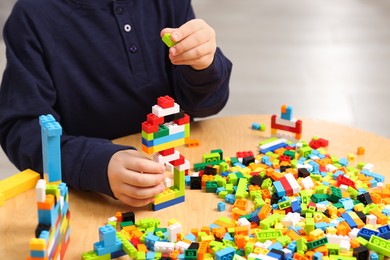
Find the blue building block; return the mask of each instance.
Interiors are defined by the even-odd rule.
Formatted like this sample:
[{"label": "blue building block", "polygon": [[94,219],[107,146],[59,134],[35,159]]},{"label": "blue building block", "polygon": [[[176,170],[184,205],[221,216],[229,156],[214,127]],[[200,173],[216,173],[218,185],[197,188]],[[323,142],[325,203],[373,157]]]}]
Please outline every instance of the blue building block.
[{"label": "blue building block", "polygon": [[116,241],[116,231],[113,226],[109,225],[107,225],[99,227],[99,241],[103,243],[101,244],[105,247],[107,247],[115,245]]},{"label": "blue building block", "polygon": [[385,226],[378,227],[379,234],[377,235],[380,237],[386,239],[390,239],[390,226],[388,225],[383,225]]},{"label": "blue building block", "polygon": [[152,147],[155,146],[169,142],[181,139],[185,137],[184,131],[182,132],[180,132],[166,136],[165,136],[158,138],[149,141],[144,138],[142,138],[142,144],[143,144],[148,147]]},{"label": "blue building block", "polygon": [[194,242],[198,239],[197,238],[194,234],[190,233],[186,235],[185,238],[187,240]]},{"label": "blue building block", "polygon": [[292,114],[293,110],[292,112],[293,108],[291,106],[287,106],[285,112],[281,112],[281,118],[287,120],[291,121],[292,119]]},{"label": "blue building block", "polygon": [[371,240],[370,239],[372,235],[378,236],[379,234],[379,232],[375,230],[373,230],[366,228],[362,227],[358,233],[358,236],[360,236],[367,240]]},{"label": "blue building block", "polygon": [[341,215],[341,216],[347,223],[350,227],[351,229],[356,228],[357,228],[357,224],[356,223],[348,213],[344,213],[342,214]]},{"label": "blue building block", "polygon": [[223,249],[216,252],[215,255],[214,259],[217,260],[232,260],[235,254],[235,249],[231,247],[225,247],[227,248],[223,248]]},{"label": "blue building block", "polygon": [[346,167],[348,164],[348,159],[346,158],[343,158],[339,159],[338,163],[343,166]]},{"label": "blue building block", "polygon": [[109,254],[122,250],[122,243],[116,236],[115,238],[115,244],[110,246],[104,246],[103,241],[98,242],[94,243],[94,251],[95,251],[97,255],[101,256],[102,255]]},{"label": "blue building block", "polygon": [[318,252],[316,252],[313,256],[313,260],[322,260],[323,258],[323,257],[322,253]]},{"label": "blue building block", "polygon": [[276,192],[279,197],[286,196],[286,192],[283,186],[280,181],[274,181],[273,184],[274,187]]},{"label": "blue building block", "polygon": [[225,201],[230,204],[234,204],[236,199],[235,196],[236,195],[231,194],[227,194],[225,197]]},{"label": "blue building block", "polygon": [[377,253],[373,251],[371,251],[370,254],[370,258],[368,259],[373,260],[379,260],[379,257]]},{"label": "blue building block", "polygon": [[62,134],[62,128],[60,124],[55,120],[53,116],[49,114],[50,115],[43,115],[39,117],[39,121],[41,128],[42,154],[44,173],[47,178],[48,182],[56,182],[62,180],[61,163],[61,159],[60,138]]},{"label": "blue building block", "polygon": [[234,238],[229,234],[231,233],[226,232],[224,238],[223,236],[223,240],[232,241],[234,241]]},{"label": "blue building block", "polygon": [[30,257],[33,258],[45,258],[47,255],[46,250],[41,251],[35,250],[31,250],[30,253]]},{"label": "blue building block", "polygon": [[226,209],[226,204],[222,202],[219,202],[217,206],[218,211],[221,212],[225,211]]}]

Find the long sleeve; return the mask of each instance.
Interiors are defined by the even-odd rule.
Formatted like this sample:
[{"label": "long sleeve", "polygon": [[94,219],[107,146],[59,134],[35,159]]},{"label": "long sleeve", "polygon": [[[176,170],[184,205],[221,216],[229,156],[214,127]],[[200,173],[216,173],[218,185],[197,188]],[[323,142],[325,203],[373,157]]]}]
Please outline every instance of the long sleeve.
[{"label": "long sleeve", "polygon": [[6,24],[3,33],[6,46],[7,65],[4,72],[0,90],[0,144],[13,164],[21,170],[29,168],[42,173],[42,163],[40,129],[38,116],[52,114],[64,129],[61,137],[62,179],[71,187],[82,190],[99,192],[112,196],[107,174],[107,166],[112,155],[119,150],[132,149],[132,144],[125,146],[115,145],[110,140],[134,133],[140,132],[142,123],[159,96],[170,95],[192,116],[206,116],[217,113],[223,106],[227,99],[231,64],[218,49],[212,66],[202,71],[196,71],[187,66],[174,66],[168,62],[168,50],[161,40],[159,34],[162,28],[170,26],[178,26],[194,16],[189,0],[161,0],[149,1],[127,0],[18,0]]}]

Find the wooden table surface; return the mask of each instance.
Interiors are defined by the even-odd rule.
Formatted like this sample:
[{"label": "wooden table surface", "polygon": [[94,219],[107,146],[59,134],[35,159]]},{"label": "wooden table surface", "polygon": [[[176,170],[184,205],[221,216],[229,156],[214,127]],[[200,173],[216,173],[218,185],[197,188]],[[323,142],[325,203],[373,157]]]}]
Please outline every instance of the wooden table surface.
[{"label": "wooden table surface", "polygon": [[[230,206],[225,212],[218,212],[216,207],[219,200],[216,195],[197,190],[186,190],[186,202],[158,211],[152,211],[148,206],[141,208],[132,208],[106,196],[94,193],[76,191],[70,188],[69,203],[71,214],[70,224],[71,228],[71,240],[65,258],[70,259],[80,259],[82,253],[93,249],[93,244],[98,241],[98,228],[106,223],[108,217],[112,216],[118,211],[135,211],[136,220],[147,217],[158,218],[161,222],[161,226],[166,226],[169,219],[177,219],[184,226],[184,233],[189,233],[191,228],[200,228],[208,225],[221,216],[231,216]],[[257,154],[259,141],[270,138],[270,115],[243,115],[209,119],[191,123],[191,139],[200,139],[200,146],[195,148],[180,147],[176,148],[193,164],[201,162],[203,154],[208,153],[213,149],[222,149],[225,157],[234,157],[237,151],[246,151],[250,150]],[[361,130],[333,123],[309,119],[303,119],[303,140],[309,141],[314,135],[329,140],[328,152],[344,159],[350,153],[356,153],[357,147],[363,146],[366,152],[364,156],[356,156],[355,161],[349,165],[356,165],[358,161],[375,164],[374,172],[384,175],[387,183],[390,176],[390,140]],[[4,206],[0,207],[0,259],[25,259],[29,253],[29,241],[34,235],[34,231],[38,223],[34,189],[33,189],[5,202]],[[137,134],[114,140],[115,143],[132,145],[141,148],[141,134]],[[250,129],[253,122],[265,123],[267,128],[265,132]]]}]

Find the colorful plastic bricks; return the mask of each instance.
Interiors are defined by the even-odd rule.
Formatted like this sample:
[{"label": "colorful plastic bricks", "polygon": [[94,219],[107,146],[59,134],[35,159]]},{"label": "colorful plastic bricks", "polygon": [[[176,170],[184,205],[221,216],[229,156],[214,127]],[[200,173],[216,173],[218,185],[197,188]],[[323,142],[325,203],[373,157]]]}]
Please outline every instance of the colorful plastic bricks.
[{"label": "colorful plastic bricks", "polygon": [[44,115],[39,118],[41,127],[42,139],[42,150],[45,179],[39,179],[35,186],[36,190],[36,198],[38,210],[38,225],[35,231],[35,238],[30,239],[30,254],[27,259],[32,260],[63,259],[70,240],[70,225],[69,227],[70,214],[68,202],[68,188],[66,184],[61,181],[61,166],[60,137],[62,132],[62,128],[52,115]]},{"label": "colorful plastic bricks", "polygon": [[[185,177],[186,173],[190,167],[190,164],[174,147],[188,143],[190,132],[190,120],[189,116],[180,110],[180,106],[170,96],[162,96],[157,99],[157,104],[152,107],[152,113],[147,115],[147,121],[142,123],[142,148],[145,153],[149,154],[153,154],[153,160],[166,165],[168,169],[172,169],[174,176],[173,187],[167,187],[165,191],[157,196],[152,206],[154,210],[158,210],[180,203],[184,201],[185,183]],[[165,122],[165,117],[173,118],[173,121]]]}]

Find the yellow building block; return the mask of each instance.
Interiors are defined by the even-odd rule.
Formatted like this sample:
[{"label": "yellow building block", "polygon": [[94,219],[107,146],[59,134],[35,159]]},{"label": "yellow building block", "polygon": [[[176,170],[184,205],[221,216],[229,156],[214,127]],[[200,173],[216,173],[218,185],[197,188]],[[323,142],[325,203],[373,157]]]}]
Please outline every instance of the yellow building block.
[{"label": "yellow building block", "polygon": [[42,251],[46,250],[47,245],[46,244],[46,240],[42,238],[32,238],[30,241],[29,246],[30,250]]},{"label": "yellow building block", "polygon": [[175,192],[172,190],[168,188],[167,189],[155,197],[154,202],[154,204],[158,204],[166,202],[174,199],[175,197]]},{"label": "yellow building block", "polygon": [[0,193],[3,193],[4,200],[7,200],[35,187],[35,186],[37,182],[40,178],[40,174],[30,169],[28,169],[0,181]]},{"label": "yellow building block", "polygon": [[0,206],[4,205],[5,201],[4,193],[2,192],[0,192]]},{"label": "yellow building block", "polygon": [[142,149],[145,153],[150,154],[151,154],[164,150],[174,147],[180,146],[185,144],[185,142],[184,138],[182,138],[177,140],[168,142],[163,144],[156,145],[151,147],[147,147],[146,145],[142,144]]}]

